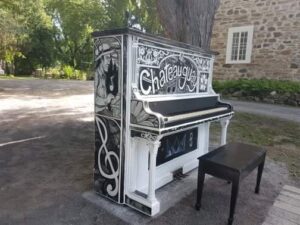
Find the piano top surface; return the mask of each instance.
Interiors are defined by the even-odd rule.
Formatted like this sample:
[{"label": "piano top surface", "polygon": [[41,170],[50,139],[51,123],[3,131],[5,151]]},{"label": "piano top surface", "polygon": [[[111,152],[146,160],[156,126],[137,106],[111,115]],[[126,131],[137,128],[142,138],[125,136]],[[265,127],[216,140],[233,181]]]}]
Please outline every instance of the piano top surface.
[{"label": "piano top surface", "polygon": [[186,49],[198,52],[199,53],[203,53],[213,55],[217,55],[220,53],[206,49],[201,48],[197,46],[192,45],[163,37],[161,36],[143,32],[137,29],[131,28],[125,27],[127,28],[120,28],[93,32],[92,35],[94,38],[107,36],[116,35],[124,35],[129,34],[143,38],[154,41],[158,41],[164,44],[175,46]]}]

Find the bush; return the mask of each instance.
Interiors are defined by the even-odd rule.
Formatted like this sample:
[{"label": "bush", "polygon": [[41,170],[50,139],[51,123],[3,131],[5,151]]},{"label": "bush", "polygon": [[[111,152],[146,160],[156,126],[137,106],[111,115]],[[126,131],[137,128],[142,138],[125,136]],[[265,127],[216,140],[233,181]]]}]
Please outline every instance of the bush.
[{"label": "bush", "polygon": [[60,68],[56,67],[52,68],[50,68],[47,73],[49,74],[51,78],[55,79],[59,79],[61,74]]},{"label": "bush", "polygon": [[73,79],[82,80],[86,80],[87,75],[86,74],[84,71],[79,70],[75,70],[73,75],[72,78]]},{"label": "bush", "polygon": [[75,71],[74,68],[68,65],[66,65],[62,67],[63,77],[61,78],[71,79]]},{"label": "bush", "polygon": [[220,92],[224,94],[231,94],[235,92],[240,91],[244,93],[246,95],[262,95],[267,94],[273,91],[275,91],[278,93],[287,93],[285,92],[294,93],[300,93],[300,82],[288,81],[273,80],[263,79],[257,79],[249,80],[245,79],[241,79],[239,80],[218,81],[214,81],[213,84],[214,89],[216,92]]},{"label": "bush", "polygon": [[265,79],[254,79],[250,80],[246,79],[241,79],[239,80],[217,81],[213,81],[213,87],[216,92],[221,94],[227,97],[234,97],[242,99],[251,100],[259,100],[265,102],[283,104],[287,104],[296,106],[300,105],[300,82],[290,81],[271,80]]},{"label": "bush", "polygon": [[40,68],[41,69],[36,69],[35,73],[33,74],[37,77],[43,78],[64,79],[70,79],[83,80],[87,80],[87,72],[86,72],[82,70],[77,70],[73,68],[74,67],[67,65],[65,65],[61,67],[60,66],[49,68],[45,71]]}]

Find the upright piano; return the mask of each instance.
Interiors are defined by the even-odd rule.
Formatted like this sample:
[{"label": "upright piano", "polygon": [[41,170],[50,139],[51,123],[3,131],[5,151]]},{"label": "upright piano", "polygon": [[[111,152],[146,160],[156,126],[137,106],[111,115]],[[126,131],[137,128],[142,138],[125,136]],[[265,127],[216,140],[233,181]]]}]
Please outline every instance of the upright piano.
[{"label": "upright piano", "polygon": [[152,216],[160,212],[160,201],[156,198],[155,191],[173,180],[175,171],[179,171],[184,174],[197,167],[197,158],[209,151],[209,130],[211,121],[220,121],[222,130],[220,144],[225,144],[228,124],[233,112],[232,105],[220,101],[219,95],[215,93],[212,87],[212,76],[214,57],[215,53],[197,47],[141,32],[133,29],[126,28],[97,32],[93,32],[94,42],[95,76],[95,145],[94,184],[96,192],[120,204],[125,204],[145,214]]}]

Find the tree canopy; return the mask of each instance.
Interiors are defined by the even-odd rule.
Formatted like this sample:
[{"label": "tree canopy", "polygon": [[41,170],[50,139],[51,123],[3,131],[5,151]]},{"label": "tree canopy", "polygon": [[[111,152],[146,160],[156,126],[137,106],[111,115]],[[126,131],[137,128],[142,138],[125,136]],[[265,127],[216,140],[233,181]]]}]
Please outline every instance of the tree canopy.
[{"label": "tree canopy", "polygon": [[44,69],[62,66],[68,66],[78,70],[86,70],[92,66],[92,49],[93,45],[91,35],[93,31],[131,26],[150,33],[159,34],[165,33],[171,38],[205,47],[209,45],[213,19],[219,0],[97,0],[13,0],[0,0],[0,66],[5,67],[7,73],[30,74],[38,68]]},{"label": "tree canopy", "polygon": [[91,33],[96,30],[101,30],[127,26],[131,23],[135,23],[139,25],[141,29],[151,32],[161,32],[161,27],[156,15],[155,0],[66,0],[16,0],[12,1],[8,0],[0,0],[0,65],[5,66],[8,73],[28,74],[38,68],[44,69],[61,65],[67,65],[77,69],[86,69],[90,67],[92,62],[92,45]]}]

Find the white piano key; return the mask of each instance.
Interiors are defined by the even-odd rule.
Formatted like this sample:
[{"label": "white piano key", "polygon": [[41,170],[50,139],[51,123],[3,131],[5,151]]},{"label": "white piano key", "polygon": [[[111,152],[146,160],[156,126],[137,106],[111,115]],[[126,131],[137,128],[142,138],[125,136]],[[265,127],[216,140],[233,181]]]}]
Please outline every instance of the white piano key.
[{"label": "white piano key", "polygon": [[204,110],[196,112],[182,114],[174,116],[166,117],[165,118],[166,123],[168,123],[180,120],[187,119],[199,116],[210,114],[212,113],[224,111],[228,109],[227,107],[220,107],[218,108],[211,109],[207,110]]}]

